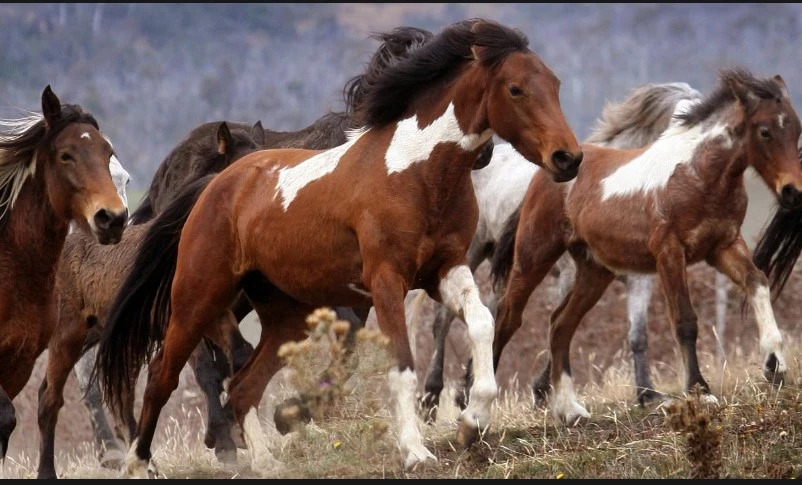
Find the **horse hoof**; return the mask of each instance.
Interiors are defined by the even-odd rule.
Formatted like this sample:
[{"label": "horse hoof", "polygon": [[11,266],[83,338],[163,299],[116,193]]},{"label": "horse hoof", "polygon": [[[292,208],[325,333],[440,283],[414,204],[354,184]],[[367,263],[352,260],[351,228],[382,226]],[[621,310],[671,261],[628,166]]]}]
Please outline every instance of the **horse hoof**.
[{"label": "horse hoof", "polygon": [[405,460],[405,471],[411,471],[417,469],[421,466],[425,466],[428,464],[437,462],[437,458],[427,449],[421,446],[421,447],[415,450],[411,450],[409,451]]},{"label": "horse hoof", "polygon": [[560,412],[556,413],[556,417],[565,425],[571,427],[579,425],[585,420],[589,420],[590,414],[585,408],[576,402],[571,402],[570,408],[564,412]]},{"label": "horse hoof", "polygon": [[767,359],[764,365],[763,372],[764,378],[771,383],[778,386],[784,384],[784,376],[785,374],[784,369],[781,369],[779,360],[773,352]]},{"label": "horse hoof", "polygon": [[427,393],[424,397],[419,400],[419,415],[425,424],[430,425],[436,423],[437,409],[439,405],[439,396],[429,393]]},{"label": "horse hoof", "polygon": [[469,424],[465,420],[461,420],[458,427],[457,436],[457,441],[459,445],[466,448],[470,446],[474,443],[478,441],[480,436],[479,429]]},{"label": "horse hoof", "polygon": [[125,456],[123,452],[119,450],[109,450],[102,454],[99,461],[101,467],[114,470],[120,470],[123,466],[125,462]]},{"label": "horse hoof", "polygon": [[236,449],[222,449],[220,450],[215,450],[215,455],[218,461],[219,462],[226,465],[237,465],[237,453]]},{"label": "horse hoof", "polygon": [[533,387],[533,395],[535,402],[536,406],[541,407],[546,406],[548,399],[548,393],[549,387],[544,388],[540,387]]},{"label": "horse hoof", "polygon": [[311,421],[311,415],[307,406],[302,400],[296,397],[293,397],[286,400],[277,406],[274,413],[274,421],[277,431],[283,435],[285,435],[297,429],[302,425]]},{"label": "horse hoof", "polygon": [[204,437],[204,443],[207,449],[214,449],[215,447],[216,442],[216,438],[213,436],[207,431],[207,432]]},{"label": "horse hoof", "polygon": [[637,395],[637,401],[641,407],[646,407],[647,404],[660,401],[664,399],[664,395],[661,393],[652,389],[644,389]]},{"label": "horse hoof", "polygon": [[242,430],[238,423],[234,423],[231,430],[232,439],[235,445],[239,449],[247,449],[247,445],[244,439]]}]

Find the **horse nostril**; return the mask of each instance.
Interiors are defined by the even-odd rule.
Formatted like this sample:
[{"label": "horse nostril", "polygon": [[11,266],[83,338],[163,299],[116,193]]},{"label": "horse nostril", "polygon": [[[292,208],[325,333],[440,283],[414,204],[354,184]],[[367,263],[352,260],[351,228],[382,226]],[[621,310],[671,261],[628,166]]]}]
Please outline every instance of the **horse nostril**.
[{"label": "horse nostril", "polygon": [[94,222],[97,229],[102,230],[106,230],[118,227],[123,227],[127,220],[127,208],[122,214],[117,214],[105,209],[99,209],[94,216]]},{"label": "horse nostril", "polygon": [[552,160],[554,164],[558,169],[567,171],[577,169],[583,158],[583,152],[580,151],[576,156],[567,151],[563,150],[557,150],[552,155]]},{"label": "horse nostril", "polygon": [[791,184],[787,184],[782,187],[780,195],[782,201],[786,206],[791,207],[795,207],[802,203],[802,193]]}]

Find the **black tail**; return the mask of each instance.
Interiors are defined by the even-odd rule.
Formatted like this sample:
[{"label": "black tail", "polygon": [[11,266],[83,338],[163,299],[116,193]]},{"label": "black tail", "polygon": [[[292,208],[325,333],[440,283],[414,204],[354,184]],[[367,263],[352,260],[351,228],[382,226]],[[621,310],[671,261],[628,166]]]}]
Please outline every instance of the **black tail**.
[{"label": "black tail", "polygon": [[782,291],[802,250],[802,210],[790,211],[777,206],[771,219],[764,229],[753,253],[753,260],[756,266],[768,276],[775,300]]},{"label": "black tail", "polygon": [[146,194],[135,211],[131,215],[129,219],[129,225],[138,225],[146,222],[150,220],[154,217],[154,212],[150,197]]},{"label": "black tail", "polygon": [[144,235],[131,270],[118,290],[99,343],[96,362],[91,378],[98,377],[104,400],[113,410],[122,410],[122,401],[127,392],[133,392],[140,369],[161,345],[170,316],[170,293],[176,266],[180,234],[192,208],[203,190],[216,174],[211,174],[186,185],[164,210],[154,219]]},{"label": "black tail", "polygon": [[513,263],[515,240],[523,203],[511,214],[505,223],[503,232],[496,245],[491,261],[491,276],[494,288],[500,288],[506,281]]}]

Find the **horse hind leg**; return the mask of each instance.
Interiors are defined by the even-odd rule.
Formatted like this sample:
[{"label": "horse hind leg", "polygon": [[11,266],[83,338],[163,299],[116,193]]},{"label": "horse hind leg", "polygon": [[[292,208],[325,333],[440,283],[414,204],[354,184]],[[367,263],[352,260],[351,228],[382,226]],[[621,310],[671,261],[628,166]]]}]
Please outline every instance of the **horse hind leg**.
[{"label": "horse hind leg", "polygon": [[161,411],[179,382],[179,376],[184,366],[204,335],[212,332],[219,321],[219,316],[229,309],[236,293],[237,280],[223,267],[207,268],[204,272],[204,277],[180,279],[181,270],[179,258],[179,266],[172,288],[171,308],[172,312],[166,331],[162,347],[150,362],[148,368],[148,375],[136,437],[133,441],[126,460],[127,475],[137,477],[148,477],[151,455],[151,445]]},{"label": "horse hind leg", "polygon": [[119,470],[124,462],[125,451],[107,419],[98,383],[89,381],[95,360],[96,347],[92,347],[82,356],[74,366],[73,371],[78,381],[80,390],[83,396],[83,401],[90,414],[90,420],[93,430],[98,451],[98,459],[102,467]]},{"label": "horse hind leg", "polygon": [[16,422],[15,409],[11,400],[6,391],[0,385],[0,461],[4,462],[8,449],[8,444],[10,437],[16,426]]},{"label": "horse hind leg", "polygon": [[252,468],[257,471],[266,472],[282,465],[269,450],[267,439],[258,416],[259,404],[269,381],[284,364],[278,353],[280,346],[289,341],[297,341],[306,339],[306,317],[315,309],[311,306],[303,304],[281,293],[259,274],[259,278],[248,277],[249,281],[245,287],[249,298],[259,317],[262,329],[259,343],[248,361],[233,377],[229,385],[229,401],[232,407],[235,419],[240,426],[250,455]]},{"label": "horse hind leg", "polygon": [[582,254],[571,252],[577,268],[576,278],[573,286],[560,308],[552,314],[549,336],[552,393],[551,406],[554,417],[565,424],[573,424],[581,418],[588,418],[591,414],[577,401],[573,388],[569,356],[570,344],[576,330],[583,318],[601,297],[614,278],[614,274],[602,266],[590,260]]}]

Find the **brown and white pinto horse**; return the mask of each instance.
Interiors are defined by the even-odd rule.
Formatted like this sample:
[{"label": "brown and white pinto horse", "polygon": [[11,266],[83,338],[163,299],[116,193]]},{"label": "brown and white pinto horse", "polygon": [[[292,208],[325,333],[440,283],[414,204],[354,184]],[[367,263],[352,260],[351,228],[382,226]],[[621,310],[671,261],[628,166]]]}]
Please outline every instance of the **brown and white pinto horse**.
[{"label": "brown and white pinto horse", "polygon": [[62,248],[72,223],[102,244],[115,244],[120,241],[127,218],[127,209],[112,180],[110,165],[114,152],[107,138],[100,130],[96,119],[78,105],[62,104],[48,85],[42,93],[42,114],[34,113],[19,119],[1,121],[6,132],[0,133],[0,354],[4,362],[0,369],[0,457],[5,458],[9,438],[16,425],[15,412],[12,401],[27,383],[37,359],[45,349],[57,322],[56,273]]},{"label": "brown and white pinto horse", "polygon": [[571,379],[569,350],[574,331],[617,274],[658,274],[686,370],[686,391],[698,384],[709,398],[715,399],[700,371],[696,354],[697,319],[689,296],[686,267],[703,260],[730,278],[748,297],[756,315],[762,351],[766,353],[764,375],[769,381],[780,382],[787,367],[782,348],[783,340],[772,313],[766,276],[754,265],[740,230],[748,203],[743,172],[751,165],[785,206],[798,207],[802,201],[802,171],[796,151],[801,127],[782,77],[758,79],[742,68],[721,71],[719,87],[699,101],[681,101],[673,123],[656,142],[642,149],[625,150],[582,144],[586,159],[573,183],[557,185],[547,177],[535,175],[517,217],[513,217],[508,230],[515,231],[514,248],[498,248],[491,270],[494,278],[509,278],[499,304],[493,362],[497,365],[503,348],[521,324],[521,314],[530,294],[566,250],[577,265],[574,285],[550,317],[550,365],[541,376],[542,392],[554,392],[550,406],[555,417],[566,424],[590,415],[576,400]]},{"label": "brown and white pinto horse", "polygon": [[[389,372],[402,461],[407,468],[435,458],[423,443],[415,410],[416,375],[404,315],[404,299],[408,289],[421,288],[463,317],[469,327],[476,376],[469,403],[460,420],[458,439],[464,446],[475,442],[488,426],[497,389],[492,367],[493,318],[482,302],[465,256],[477,225],[477,206],[470,175],[478,154],[495,133],[508,141],[530,161],[542,166],[558,181],[571,180],[578,170],[583,154],[559,104],[559,79],[529,46],[523,33],[488,20],[474,19],[452,24],[427,43],[374,76],[367,74],[361,129],[344,144],[330,150],[277,149],[258,151],[240,159],[203,186],[204,179],[188,186],[154,222],[112,308],[98,351],[97,368],[103,393],[111,405],[133,385],[136,373],[154,349],[137,434],[128,458],[127,475],[146,476],[153,437],[160,411],[177,385],[179,373],[192,350],[243,288],[263,322],[260,342],[245,367],[235,374],[229,386],[230,401],[245,436],[255,470],[275,466],[255,412],[269,379],[283,365],[276,352],[284,342],[306,338],[304,318],[319,305],[374,306],[380,329],[390,338],[398,365]],[[183,203],[195,204],[190,211],[173,209]],[[201,191],[196,203],[189,195]]]}]

